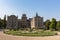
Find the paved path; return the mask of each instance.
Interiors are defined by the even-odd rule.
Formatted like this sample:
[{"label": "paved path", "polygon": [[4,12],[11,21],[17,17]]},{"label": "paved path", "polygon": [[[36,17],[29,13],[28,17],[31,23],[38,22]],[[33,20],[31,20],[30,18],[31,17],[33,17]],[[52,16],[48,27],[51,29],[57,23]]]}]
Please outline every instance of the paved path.
[{"label": "paved path", "polygon": [[60,32],[59,35],[55,36],[51,36],[45,37],[29,37],[17,36],[10,35],[4,34],[1,30],[0,35],[0,40],[60,40]]}]

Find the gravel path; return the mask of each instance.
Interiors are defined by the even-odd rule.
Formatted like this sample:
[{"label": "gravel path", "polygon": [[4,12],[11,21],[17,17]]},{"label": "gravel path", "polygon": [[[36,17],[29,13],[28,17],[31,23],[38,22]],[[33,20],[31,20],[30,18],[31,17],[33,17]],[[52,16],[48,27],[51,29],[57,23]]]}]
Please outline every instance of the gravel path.
[{"label": "gravel path", "polygon": [[27,37],[23,36],[25,37],[21,36],[16,36],[4,34],[3,32],[0,32],[0,40],[60,40],[60,32],[59,35],[55,36],[51,36],[45,37]]}]

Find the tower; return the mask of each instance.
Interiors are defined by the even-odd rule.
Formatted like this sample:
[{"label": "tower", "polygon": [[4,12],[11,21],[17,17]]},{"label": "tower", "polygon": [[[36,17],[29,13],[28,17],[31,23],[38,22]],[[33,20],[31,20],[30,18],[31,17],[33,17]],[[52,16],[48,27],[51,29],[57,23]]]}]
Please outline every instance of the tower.
[{"label": "tower", "polygon": [[25,21],[27,20],[26,14],[23,14],[22,16],[22,20]]},{"label": "tower", "polygon": [[23,14],[22,17],[21,22],[22,20],[21,24],[22,22],[22,28],[27,28],[28,27],[27,20],[26,14]]},{"label": "tower", "polygon": [[32,17],[31,24],[31,28],[37,28],[38,29],[43,28],[43,18],[37,15],[39,14],[37,12],[36,15],[33,19]]},{"label": "tower", "polygon": [[36,16],[37,18],[38,14],[36,11]]},{"label": "tower", "polygon": [[17,29],[18,27],[18,17],[14,16],[16,15],[10,15],[12,16],[8,16],[7,21],[7,28],[10,29]]}]

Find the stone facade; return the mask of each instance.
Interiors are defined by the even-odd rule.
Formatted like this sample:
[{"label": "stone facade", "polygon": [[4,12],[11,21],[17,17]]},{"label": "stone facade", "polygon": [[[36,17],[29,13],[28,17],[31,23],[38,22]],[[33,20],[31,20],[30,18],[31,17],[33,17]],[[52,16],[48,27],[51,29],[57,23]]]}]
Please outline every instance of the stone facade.
[{"label": "stone facade", "polygon": [[18,25],[18,17],[14,16],[16,15],[10,15],[12,16],[8,16],[7,21],[7,28],[10,29],[17,29]]},{"label": "stone facade", "polygon": [[38,14],[36,14],[36,16],[32,18],[31,23],[31,28],[43,28],[43,17],[38,16]]},{"label": "stone facade", "polygon": [[36,14],[36,16],[32,18],[27,19],[26,13],[25,15],[24,13],[21,18],[22,19],[17,19],[19,18],[14,15],[8,16],[7,21],[7,28],[11,28],[13,29],[20,28],[18,29],[23,28],[43,28],[43,17],[38,16],[38,14]]},{"label": "stone facade", "polygon": [[28,27],[27,20],[26,14],[23,14],[22,17],[21,22],[22,28],[27,28]]}]

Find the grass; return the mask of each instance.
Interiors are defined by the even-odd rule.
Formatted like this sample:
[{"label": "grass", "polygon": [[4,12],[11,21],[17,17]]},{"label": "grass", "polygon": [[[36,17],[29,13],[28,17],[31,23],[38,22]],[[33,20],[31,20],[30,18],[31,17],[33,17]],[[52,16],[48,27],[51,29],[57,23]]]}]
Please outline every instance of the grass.
[{"label": "grass", "polygon": [[51,36],[56,35],[58,34],[54,31],[45,31],[41,30],[43,31],[31,31],[33,32],[25,31],[5,31],[6,34],[8,34],[20,36]]}]

